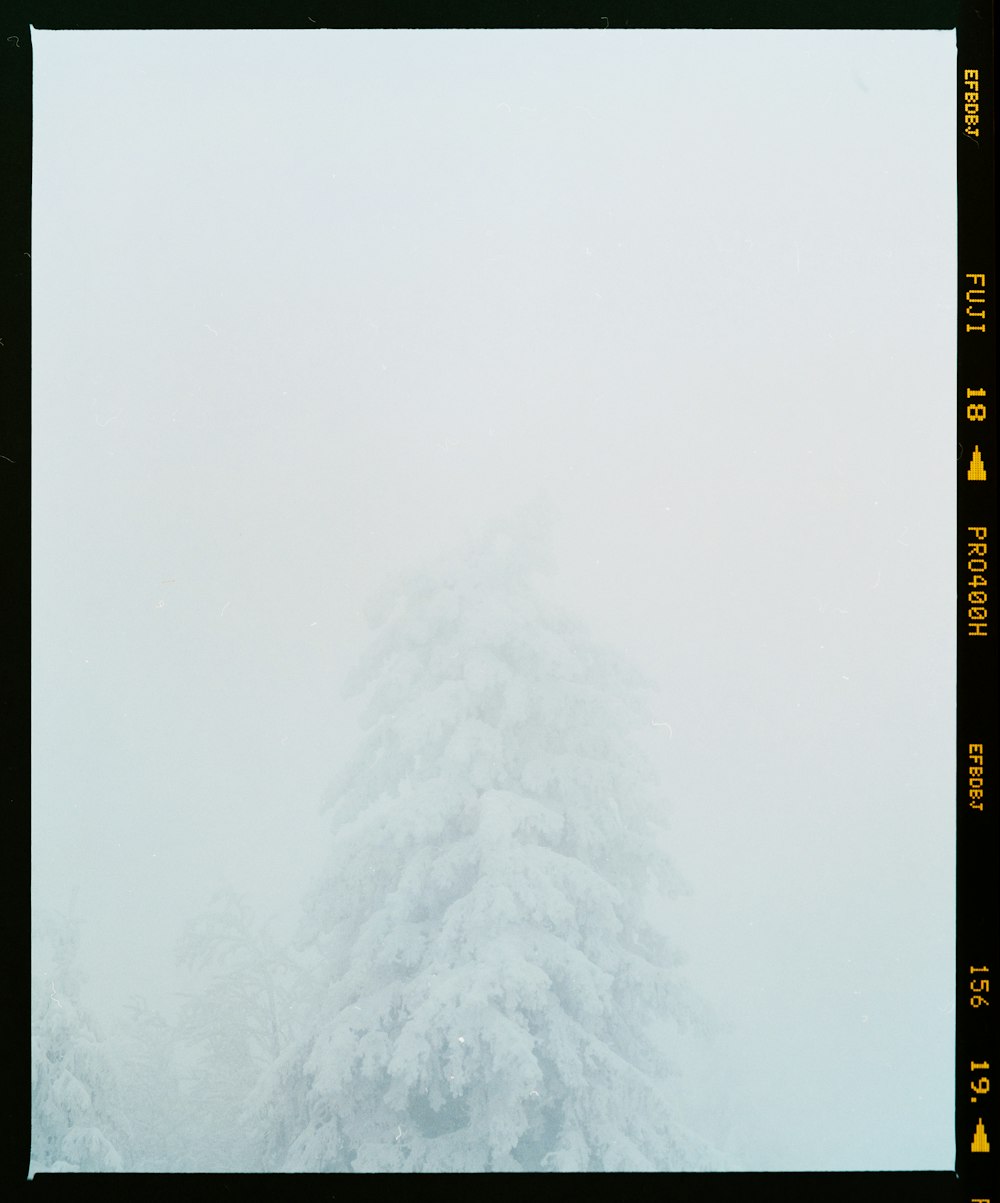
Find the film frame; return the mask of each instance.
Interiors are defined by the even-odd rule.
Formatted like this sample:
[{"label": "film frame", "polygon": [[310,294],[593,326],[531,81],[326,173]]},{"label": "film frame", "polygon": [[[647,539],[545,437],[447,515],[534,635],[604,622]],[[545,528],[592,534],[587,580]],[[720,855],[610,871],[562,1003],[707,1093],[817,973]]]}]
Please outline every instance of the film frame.
[{"label": "film frame", "polygon": [[[12,448],[17,470],[5,474],[8,562],[19,580],[11,619],[22,633],[28,630],[30,447],[30,272],[24,246],[30,244],[31,83],[29,27],[44,28],[587,28],[956,28],[956,172],[958,236],[956,407],[958,528],[957,535],[956,923],[955,1173],[642,1175],[644,1189],[663,1189],[680,1200],[743,1198],[747,1191],[764,1190],[773,1198],[866,1199],[988,1200],[996,1197],[995,1147],[1000,1121],[988,1083],[997,1058],[994,996],[988,982],[1000,956],[997,859],[998,833],[993,779],[997,720],[997,636],[989,605],[989,536],[996,533],[996,439],[994,166],[995,142],[992,8],[970,3],[741,5],[707,2],[619,8],[593,26],[569,5],[545,10],[450,9],[433,13],[414,6],[317,5],[298,23],[245,5],[239,12],[174,9],[147,19],[111,6],[29,5],[7,22],[4,83],[7,236],[8,288],[4,297],[5,355],[1,365],[7,396],[18,399],[5,413],[5,446]],[[16,763],[16,793],[23,797],[29,776],[24,735],[16,722],[9,725],[9,763]],[[325,1183],[306,1174],[287,1187],[323,1193],[380,1189],[377,1181]],[[140,1182],[105,1180],[101,1189],[170,1190],[170,1184],[142,1174]],[[8,711],[27,713],[27,671],[20,686],[9,690]],[[40,1175],[31,1187],[44,1192],[62,1189],[53,1175]],[[15,1170],[26,1155],[25,1139],[15,1151]],[[26,935],[19,929],[17,946],[26,951]]]}]

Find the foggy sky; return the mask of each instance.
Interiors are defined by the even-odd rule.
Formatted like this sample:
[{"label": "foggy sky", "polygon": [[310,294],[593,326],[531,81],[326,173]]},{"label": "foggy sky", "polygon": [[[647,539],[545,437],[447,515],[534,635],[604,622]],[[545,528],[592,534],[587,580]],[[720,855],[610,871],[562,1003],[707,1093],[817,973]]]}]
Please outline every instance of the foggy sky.
[{"label": "foggy sky", "polygon": [[34,32],[33,340],[33,892],[37,903],[75,906],[83,922],[89,1001],[106,1018],[137,992],[171,1012],[177,984],[171,950],[182,923],[224,881],[289,917],[322,852],[321,794],[358,732],[341,684],[366,640],[363,602],[389,575],[429,558],[544,490],[554,503],[557,570],[544,589],[661,682],[646,741],[664,771],[672,859],[692,889],[664,915],[720,1025],[713,1049],[687,1068],[693,1105],[754,1151],[750,1169],[946,1169],[953,1161],[953,719],[954,33],[617,31]]}]

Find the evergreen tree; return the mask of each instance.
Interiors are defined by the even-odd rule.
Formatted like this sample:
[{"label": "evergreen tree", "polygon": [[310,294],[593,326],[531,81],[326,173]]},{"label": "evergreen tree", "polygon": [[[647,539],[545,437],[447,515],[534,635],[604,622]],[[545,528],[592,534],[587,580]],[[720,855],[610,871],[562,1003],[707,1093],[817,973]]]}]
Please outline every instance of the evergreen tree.
[{"label": "evergreen tree", "polygon": [[197,1123],[197,1117],[182,1089],[180,1055],[183,1049],[176,1027],[139,997],[135,997],[126,1009],[126,1013],[118,1028],[114,1044],[123,1107],[129,1118],[131,1136],[127,1158],[133,1172],[183,1172],[199,1168],[197,1153],[203,1134]]},{"label": "evergreen tree", "polygon": [[177,948],[179,962],[197,975],[197,986],[187,995],[177,1023],[177,1041],[187,1054],[188,1066],[184,1086],[187,1108],[197,1133],[189,1153],[195,1169],[209,1172],[254,1170],[257,1153],[242,1121],[242,1111],[263,1070],[276,1061],[290,1037],[296,1013],[295,998],[304,994],[304,974],[270,935],[266,924],[257,920],[246,900],[229,890],[215,895],[210,906],[187,925]]},{"label": "evergreen tree", "polygon": [[653,1031],[692,1015],[665,939],[645,920],[647,892],[655,880],[670,887],[670,870],[657,851],[654,823],[663,803],[654,772],[632,741],[632,729],[650,723],[643,678],[540,598],[532,578],[546,564],[544,521],[531,510],[518,521],[496,525],[465,553],[407,579],[383,599],[377,634],[349,687],[364,697],[364,739],[329,794],[333,831],[329,862],[307,901],[307,938],[325,977],[308,1033],[280,1057],[258,1102],[269,1168],[310,1171],[660,1170],[705,1168],[702,1150],[671,1115],[669,1065]]},{"label": "evergreen tree", "polygon": [[122,1110],[119,1085],[108,1047],[98,1025],[79,999],[82,979],[77,958],[79,932],[75,923],[62,916],[35,910],[33,914],[31,1004],[31,1141],[28,1177],[38,1172],[71,1171],[117,1171],[127,1168],[124,1152],[129,1138],[129,1127]]}]

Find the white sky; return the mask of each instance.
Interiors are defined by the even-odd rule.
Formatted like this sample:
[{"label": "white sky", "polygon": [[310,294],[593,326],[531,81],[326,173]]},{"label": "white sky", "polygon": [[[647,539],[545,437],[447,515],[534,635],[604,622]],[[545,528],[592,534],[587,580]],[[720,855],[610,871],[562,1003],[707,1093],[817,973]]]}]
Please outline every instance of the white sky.
[{"label": "white sky", "polygon": [[693,891],[666,916],[722,1026],[690,1071],[691,1104],[766,1169],[949,1169],[953,1162],[953,740],[954,34],[950,32],[559,31],[35,32],[34,244],[33,870],[35,899],[60,906],[77,887],[92,1004],[108,1017],[135,992],[170,1010],[178,926],[224,880],[289,914],[328,834],[317,816],[319,797],[356,732],[339,687],[366,636],[360,605],[389,573],[432,555],[544,489],[557,506],[555,596],[660,679],[663,726],[649,730],[671,799],[672,855]]}]

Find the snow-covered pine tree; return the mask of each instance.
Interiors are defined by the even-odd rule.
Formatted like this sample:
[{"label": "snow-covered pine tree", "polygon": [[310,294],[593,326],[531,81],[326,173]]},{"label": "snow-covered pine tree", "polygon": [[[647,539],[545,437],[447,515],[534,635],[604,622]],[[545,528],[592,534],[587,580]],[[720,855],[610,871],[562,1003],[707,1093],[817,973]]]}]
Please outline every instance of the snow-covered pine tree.
[{"label": "snow-covered pine tree", "polygon": [[384,603],[379,632],[350,685],[365,696],[362,745],[329,794],[333,826],[330,861],[308,900],[307,926],[327,983],[309,1031],[276,1066],[261,1111],[272,1168],[307,1171],[565,1171],[705,1168],[671,1112],[669,1065],[651,1033],[666,1019],[692,1017],[668,944],[643,918],[649,881],[670,869],[659,857],[653,827],[663,801],[649,763],[630,739],[634,728],[650,722],[643,678],[540,598],[531,577],[545,563],[545,522],[531,509],[515,521],[497,524],[471,548],[400,585]]},{"label": "snow-covered pine tree", "polygon": [[195,988],[188,993],[178,1019],[176,1037],[189,1062],[184,1089],[189,1117],[198,1131],[189,1144],[188,1156],[193,1168],[204,1172],[243,1171],[254,1168],[252,1138],[241,1121],[241,1112],[263,1071],[278,1058],[291,1034],[296,1016],[296,996],[309,991],[303,974],[268,931],[268,925],[256,917],[248,901],[231,891],[222,889],[214,897],[210,905],[187,924],[177,947],[178,961],[196,975]]},{"label": "snow-covered pine tree", "polygon": [[138,995],[127,1007],[113,1035],[113,1053],[118,1069],[123,1109],[129,1118],[130,1134],[128,1161],[132,1172],[185,1172],[200,1168],[196,1155],[205,1134],[192,1107],[182,1092],[179,1057],[182,1047],[175,1026]]},{"label": "snow-covered pine tree", "polygon": [[120,1091],[114,1064],[98,1024],[80,1001],[81,975],[77,959],[79,931],[72,919],[33,908],[31,996],[31,1135],[28,1176],[41,1172],[72,1171],[117,1171],[127,1168],[125,1154],[129,1138],[129,1126],[122,1109]]}]

